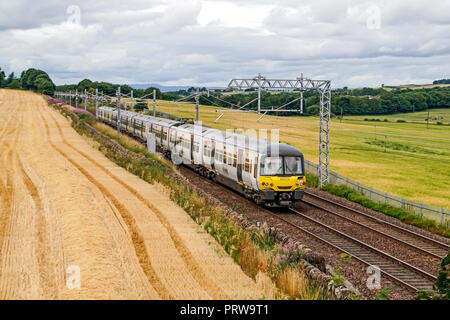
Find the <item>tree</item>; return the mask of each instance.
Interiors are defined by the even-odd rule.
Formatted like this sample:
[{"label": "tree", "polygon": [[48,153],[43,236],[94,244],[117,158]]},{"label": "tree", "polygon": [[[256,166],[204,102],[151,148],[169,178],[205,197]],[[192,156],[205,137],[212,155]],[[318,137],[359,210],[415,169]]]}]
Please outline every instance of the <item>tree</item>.
[{"label": "tree", "polygon": [[93,83],[92,81],[88,79],[84,79],[78,83],[77,88],[79,92],[84,92],[85,89],[88,90],[91,88],[95,88],[93,87]]},{"label": "tree", "polygon": [[12,80],[8,85],[7,88],[12,89],[22,89],[21,82],[17,79]]},{"label": "tree", "polygon": [[4,71],[0,68],[0,88],[4,87],[5,75]]},{"label": "tree", "polygon": [[47,73],[41,70],[30,68],[23,75],[21,79],[22,85],[23,88],[49,95],[53,95],[56,88],[53,82],[50,78]]},{"label": "tree", "polygon": [[153,87],[149,87],[144,91],[144,95],[148,95],[147,98],[153,98],[153,90],[156,90],[156,99],[160,99],[162,98],[162,94],[159,88]]},{"label": "tree", "polygon": [[7,87],[15,78],[14,72],[11,72],[4,83],[4,86]]}]

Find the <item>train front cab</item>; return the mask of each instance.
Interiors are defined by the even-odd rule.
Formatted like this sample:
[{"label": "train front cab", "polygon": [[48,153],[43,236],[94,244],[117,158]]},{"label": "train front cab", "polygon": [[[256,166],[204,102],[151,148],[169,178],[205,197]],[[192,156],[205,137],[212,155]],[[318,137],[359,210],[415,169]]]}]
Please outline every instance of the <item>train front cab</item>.
[{"label": "train front cab", "polygon": [[302,200],[306,183],[304,168],[304,159],[302,153],[298,153],[273,156],[262,156],[260,160],[259,191],[259,198],[262,203],[267,206],[290,206],[297,202]]}]

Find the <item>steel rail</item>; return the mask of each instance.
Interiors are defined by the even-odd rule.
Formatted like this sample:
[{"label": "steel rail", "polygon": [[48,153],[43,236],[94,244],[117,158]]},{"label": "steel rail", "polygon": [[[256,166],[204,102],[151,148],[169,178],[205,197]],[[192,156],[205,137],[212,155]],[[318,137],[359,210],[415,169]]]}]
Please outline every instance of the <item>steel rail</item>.
[{"label": "steel rail", "polygon": [[356,209],[350,207],[342,204],[336,203],[329,199],[316,195],[305,190],[305,194],[312,197],[316,198],[331,204],[335,206],[340,207],[353,212],[370,219],[378,223],[383,224],[398,230],[404,233],[406,233],[414,237],[419,238],[424,241],[431,243],[442,248],[447,251],[450,250],[450,245],[444,243],[426,236],[405,228],[392,223],[373,216]]},{"label": "steel rail", "polygon": [[342,219],[352,223],[376,233],[398,242],[404,245],[411,247],[411,248],[422,252],[440,260],[442,260],[444,257],[412,244],[388,234],[382,231],[376,229],[357,221],[342,215],[320,205],[302,199],[302,202],[319,209],[327,212]]},{"label": "steel rail", "polygon": [[[432,287],[432,283],[437,279],[437,277],[422,270],[405,262],[386,253],[376,248],[350,236],[342,232],[337,230],[301,213],[294,209],[290,209],[290,211],[301,217],[322,227],[329,231],[366,249],[373,252],[377,255],[389,260],[402,267],[410,270],[415,274],[427,279],[429,281],[431,281],[430,288]],[[392,279],[404,285],[411,289],[418,290],[418,288],[412,285],[407,282],[400,279],[396,276],[380,268],[380,271],[387,276]],[[353,252],[350,252],[341,247],[337,244],[333,244],[333,246],[349,254],[353,257],[367,265],[373,265],[373,264],[360,257]],[[326,240],[316,234],[315,237],[324,240]],[[297,225],[296,224],[297,228],[303,228]],[[290,223],[291,225],[296,225],[294,224]],[[283,220],[287,220],[282,218],[281,218]]]}]

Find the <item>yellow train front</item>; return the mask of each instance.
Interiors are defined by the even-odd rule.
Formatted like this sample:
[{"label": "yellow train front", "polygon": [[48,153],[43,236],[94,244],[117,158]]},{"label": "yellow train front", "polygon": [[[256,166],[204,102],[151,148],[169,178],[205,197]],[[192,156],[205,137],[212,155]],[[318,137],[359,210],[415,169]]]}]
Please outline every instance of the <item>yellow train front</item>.
[{"label": "yellow train front", "polygon": [[279,144],[279,151],[275,154],[262,154],[260,157],[260,163],[258,185],[259,189],[258,191],[257,202],[267,206],[291,206],[297,202],[302,200],[306,184],[306,180],[304,168],[304,158],[302,153],[297,149],[289,145],[283,144]]}]

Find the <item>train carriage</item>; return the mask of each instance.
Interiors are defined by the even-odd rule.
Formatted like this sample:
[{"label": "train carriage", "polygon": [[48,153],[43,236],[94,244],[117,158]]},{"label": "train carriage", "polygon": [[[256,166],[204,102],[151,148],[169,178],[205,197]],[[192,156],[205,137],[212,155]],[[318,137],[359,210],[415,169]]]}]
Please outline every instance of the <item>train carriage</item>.
[{"label": "train carriage", "polygon": [[[268,206],[289,206],[302,199],[306,182],[304,168],[304,159],[301,151],[287,144],[277,143],[240,134],[227,132],[203,126],[196,126],[189,124],[183,124],[177,121],[144,115],[127,111],[121,111],[122,126],[128,133],[145,141],[147,133],[151,132],[155,134],[157,146],[166,156],[181,162],[205,176],[223,184],[252,199],[257,203]],[[117,125],[117,109],[102,106],[99,110],[99,119],[111,125]]]}]

